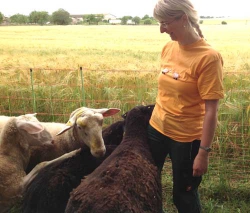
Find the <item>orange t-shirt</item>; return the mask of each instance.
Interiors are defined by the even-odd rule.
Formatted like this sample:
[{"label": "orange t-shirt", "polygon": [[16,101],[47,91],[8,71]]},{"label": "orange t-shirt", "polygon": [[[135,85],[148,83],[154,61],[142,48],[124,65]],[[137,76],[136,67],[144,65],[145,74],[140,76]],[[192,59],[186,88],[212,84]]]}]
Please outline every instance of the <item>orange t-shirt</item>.
[{"label": "orange t-shirt", "polygon": [[222,99],[224,96],[223,91],[222,78],[223,60],[220,54],[209,45],[204,39],[200,39],[200,40],[190,45],[179,45],[179,43],[175,41],[171,41],[164,46],[161,57],[161,71],[158,78],[158,92],[155,107],[150,120],[150,125],[163,134],[176,141],[183,142],[190,142],[196,139],[201,139],[202,129],[205,111],[205,104],[204,100],[209,99]]}]

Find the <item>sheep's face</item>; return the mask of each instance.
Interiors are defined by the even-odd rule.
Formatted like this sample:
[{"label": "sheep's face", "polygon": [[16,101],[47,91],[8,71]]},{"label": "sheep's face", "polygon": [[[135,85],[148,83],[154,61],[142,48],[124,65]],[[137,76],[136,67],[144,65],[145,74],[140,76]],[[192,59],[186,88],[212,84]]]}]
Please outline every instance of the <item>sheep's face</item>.
[{"label": "sheep's face", "polygon": [[102,130],[103,118],[106,117],[111,116],[121,111],[119,110],[121,109],[113,108],[109,108],[95,109],[83,107],[76,109],[75,111],[71,113],[69,121],[66,123],[65,128],[64,128],[56,135],[59,135],[67,131],[73,127],[75,128],[73,129],[75,140],[79,141],[79,142],[88,146],[93,156],[97,157],[101,157],[105,155],[106,150],[102,136]]},{"label": "sheep's face", "polygon": [[93,112],[94,111],[88,111],[82,116],[78,118],[77,119],[75,128],[77,128],[77,137],[80,141],[81,142],[85,144],[90,148],[91,154],[95,157],[101,157],[105,155],[106,150],[102,136],[102,132],[103,116],[102,114]]}]

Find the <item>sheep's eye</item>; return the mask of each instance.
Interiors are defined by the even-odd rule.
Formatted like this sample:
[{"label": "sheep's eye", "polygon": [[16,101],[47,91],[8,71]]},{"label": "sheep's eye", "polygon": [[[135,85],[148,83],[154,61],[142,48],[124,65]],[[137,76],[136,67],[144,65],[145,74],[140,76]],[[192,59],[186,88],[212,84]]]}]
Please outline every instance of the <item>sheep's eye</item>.
[{"label": "sheep's eye", "polygon": [[85,136],[88,136],[87,132],[84,132]]}]

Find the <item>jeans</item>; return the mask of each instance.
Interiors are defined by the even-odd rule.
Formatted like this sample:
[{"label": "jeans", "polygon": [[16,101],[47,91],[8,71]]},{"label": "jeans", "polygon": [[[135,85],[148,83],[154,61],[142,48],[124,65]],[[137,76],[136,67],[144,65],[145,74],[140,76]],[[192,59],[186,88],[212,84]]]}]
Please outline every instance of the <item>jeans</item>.
[{"label": "jeans", "polygon": [[148,140],[151,152],[154,160],[159,172],[161,173],[165,160],[166,156],[169,155],[172,163],[173,183],[173,201],[179,213],[201,213],[201,206],[198,191],[198,187],[203,177],[193,177],[192,174],[193,170],[192,168],[193,162],[199,150],[200,140],[196,140],[192,142],[177,142],[162,134],[149,125],[148,128]]}]

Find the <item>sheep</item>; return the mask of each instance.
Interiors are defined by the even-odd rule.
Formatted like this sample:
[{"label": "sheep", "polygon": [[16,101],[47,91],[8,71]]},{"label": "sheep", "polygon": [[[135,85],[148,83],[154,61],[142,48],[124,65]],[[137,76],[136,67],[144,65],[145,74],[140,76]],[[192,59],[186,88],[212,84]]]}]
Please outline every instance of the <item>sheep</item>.
[{"label": "sheep", "polygon": [[2,115],[1,117],[0,115],[0,132],[1,132],[5,124],[9,119],[11,117]]},{"label": "sheep", "polygon": [[30,153],[30,147],[35,146],[40,146],[46,144],[51,144],[52,140],[52,136],[39,122],[34,115],[24,115],[16,117],[10,117],[4,126],[1,132],[0,137],[0,203],[0,213],[7,211],[13,203],[20,199],[22,191],[21,183],[26,174],[25,170],[29,161]]},{"label": "sheep", "polygon": [[85,147],[89,147],[93,156],[98,157],[102,157],[105,153],[105,148],[102,136],[102,129],[103,117],[111,116],[119,112],[121,109],[111,108],[93,109],[91,108],[81,107],[72,112],[69,121],[65,124],[59,123],[41,122],[45,127],[51,134],[54,140],[53,146],[39,147],[34,147],[31,152],[31,156],[30,161],[26,170],[27,173],[31,171],[38,163],[45,161],[49,161],[54,159],[68,152],[72,151],[76,149]]},{"label": "sheep", "polygon": [[[121,142],[123,137],[124,131],[124,127],[125,121],[123,120],[119,120],[121,121],[117,121],[114,123],[103,129],[102,134],[105,146],[110,145],[116,145],[118,146]],[[123,115],[122,116],[123,118]]]},{"label": "sheep", "polygon": [[92,156],[89,149],[83,149],[79,154],[74,157],[65,160],[60,162],[59,161],[55,162],[43,169],[34,177],[29,177],[28,185],[24,193],[20,208],[22,213],[42,213],[44,212],[49,213],[64,212],[71,191],[80,184],[81,179],[85,176],[89,174],[101,164],[103,160],[109,156],[112,152],[120,143],[122,141],[123,135],[124,120],[116,122],[105,128],[102,132],[103,139],[106,147],[106,151],[105,156],[98,158]]},{"label": "sheep", "polygon": [[[1,115],[0,118],[0,134],[4,126],[10,118],[14,116],[9,117],[11,116],[9,116]],[[32,117],[36,117],[37,113],[32,113],[34,114],[30,114],[20,115],[26,117],[29,119],[34,118]]]},{"label": "sheep", "polygon": [[70,193],[70,198],[66,207],[65,213],[81,213],[79,212],[89,213],[158,213],[162,212],[162,200],[160,175],[156,167],[147,143],[147,127],[153,108],[154,107],[140,106],[132,109],[127,115],[125,122],[125,133],[122,142],[102,164],[89,175],[82,179],[81,184]]}]

